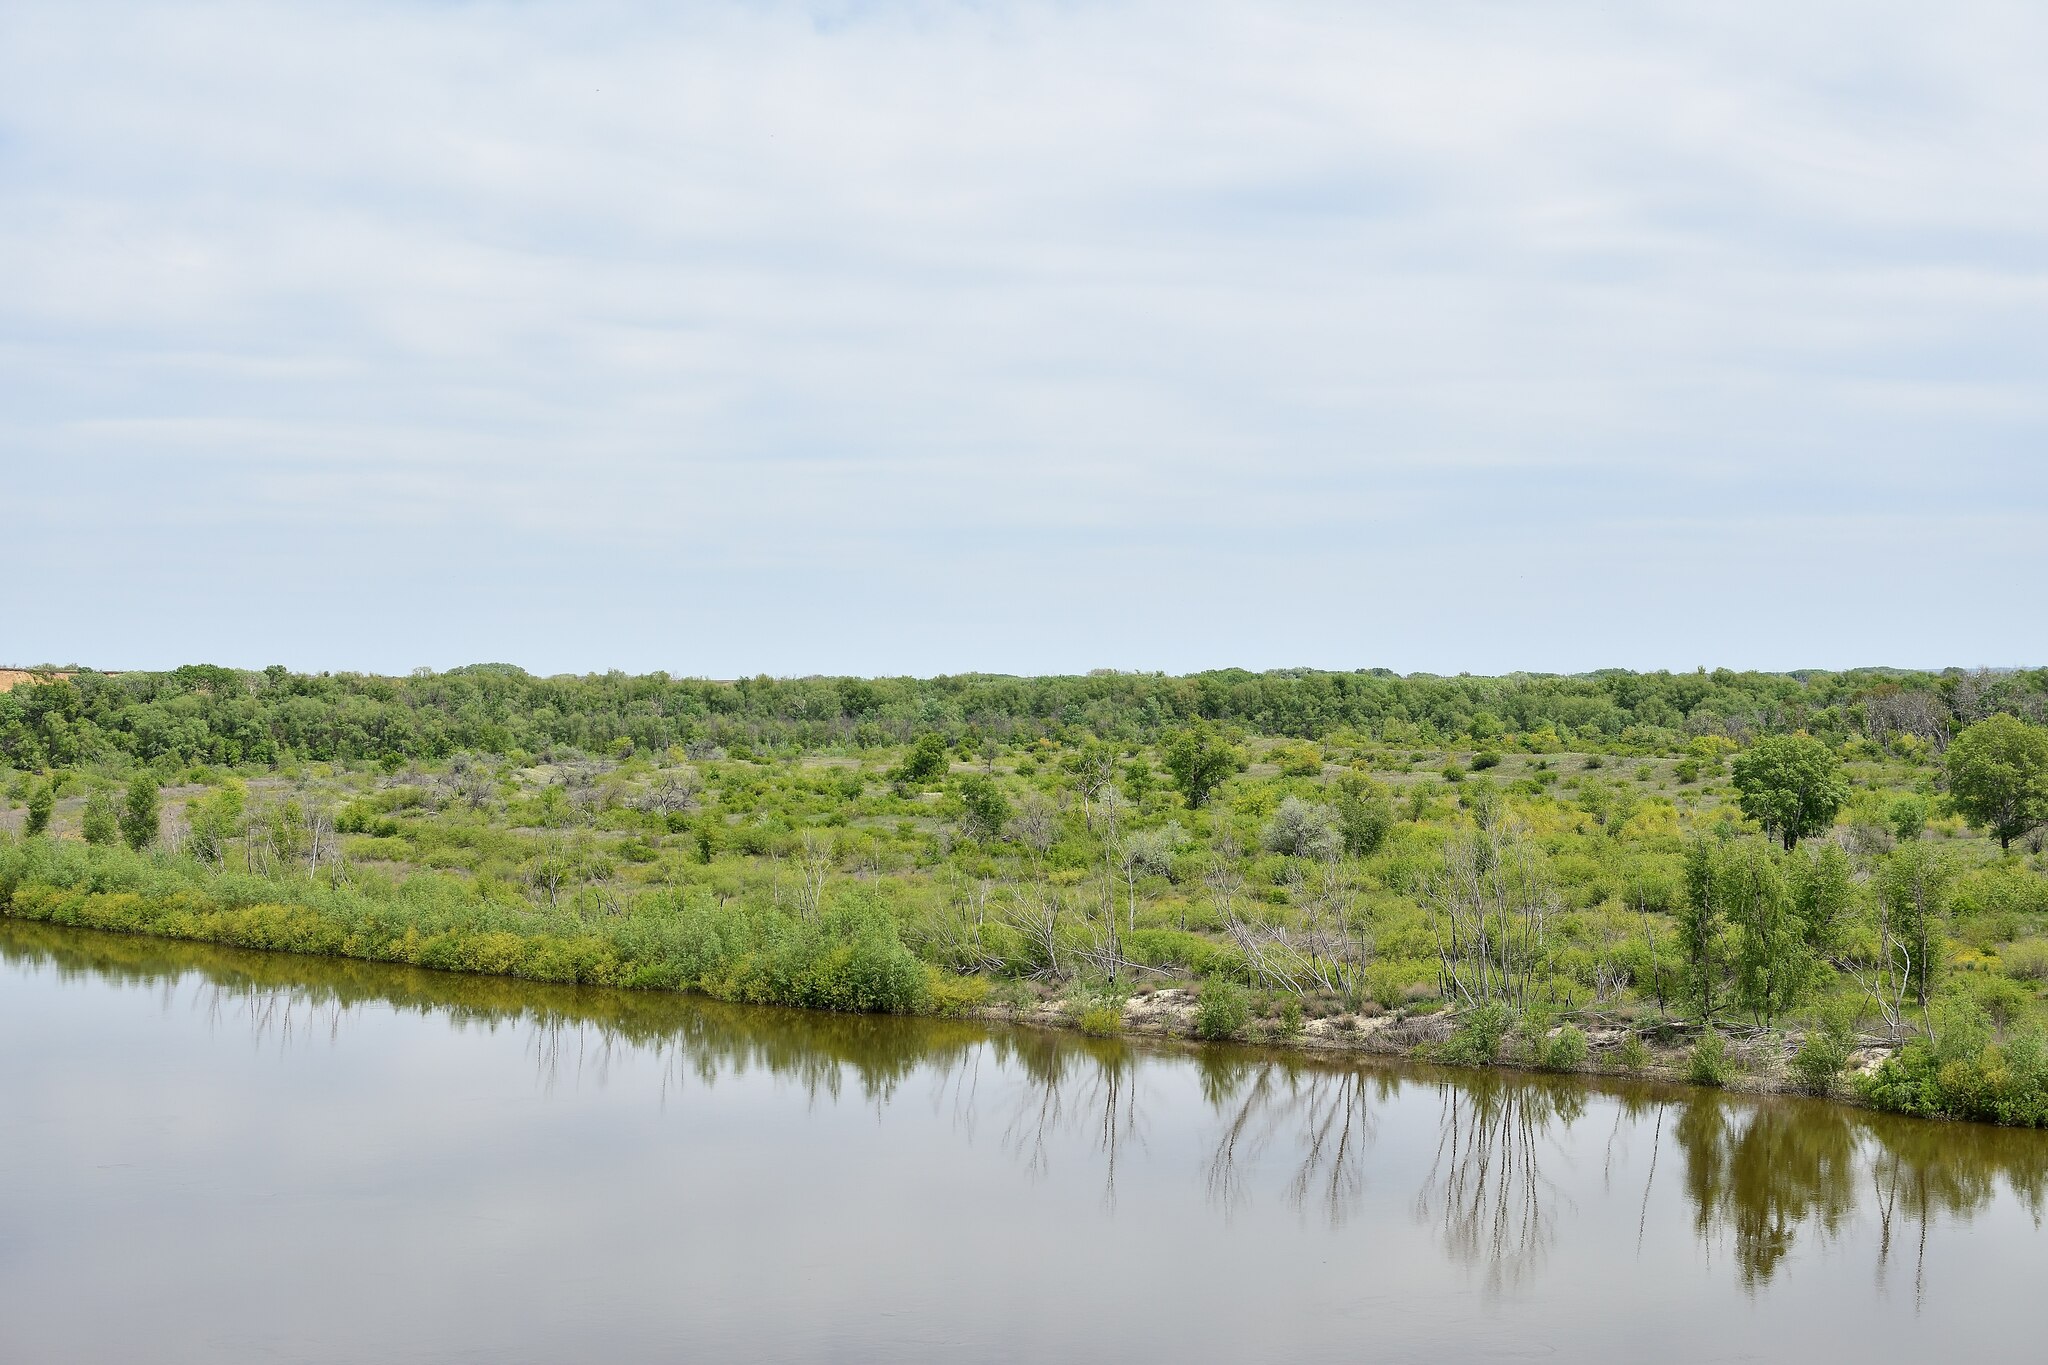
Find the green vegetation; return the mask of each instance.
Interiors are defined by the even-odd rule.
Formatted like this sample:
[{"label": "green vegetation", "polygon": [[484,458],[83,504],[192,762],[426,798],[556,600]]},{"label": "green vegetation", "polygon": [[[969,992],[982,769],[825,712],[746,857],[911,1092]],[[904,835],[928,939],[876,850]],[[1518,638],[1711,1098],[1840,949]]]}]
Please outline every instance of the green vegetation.
[{"label": "green vegetation", "polygon": [[1725,1087],[1735,1074],[1735,1062],[1722,1035],[1710,1029],[1701,1034],[1689,1054],[1686,1067],[1686,1077],[1695,1084],[1712,1087]]},{"label": "green vegetation", "polygon": [[542,679],[490,666],[398,679],[199,669],[20,686],[0,697],[0,911],[20,918],[442,968],[862,1011],[954,1012],[1066,999],[1077,1026],[1120,1030],[1122,1000],[1148,984],[1201,984],[1180,1025],[1201,1036],[1367,1036],[1389,1014],[1379,1045],[1463,1062],[1692,1070],[1729,1080],[1725,1031],[1788,1041],[1777,1055],[1743,1044],[1753,1074],[1910,1111],[2029,1122],[2040,1081],[2033,1040],[2048,1018],[2048,871],[2042,836],[2048,673],[1399,678],[1385,673],[707,682],[618,676]]},{"label": "green vegetation", "polygon": [[1223,1040],[1239,1036],[1247,1025],[1250,1015],[1249,1003],[1243,990],[1226,979],[1213,978],[1203,983],[1194,1019],[1194,1030],[1198,1037],[1213,1040]]}]

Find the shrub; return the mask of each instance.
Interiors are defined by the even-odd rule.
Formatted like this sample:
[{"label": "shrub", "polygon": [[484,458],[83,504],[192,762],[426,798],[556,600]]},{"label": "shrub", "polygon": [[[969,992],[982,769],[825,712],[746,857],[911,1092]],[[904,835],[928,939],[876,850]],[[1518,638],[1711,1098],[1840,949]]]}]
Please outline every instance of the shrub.
[{"label": "shrub", "polygon": [[1193,1022],[1193,1028],[1196,1035],[1205,1039],[1218,1040],[1235,1037],[1243,1030],[1249,1019],[1250,1012],[1248,999],[1242,988],[1223,978],[1210,978],[1202,983]]},{"label": "shrub", "polygon": [[968,1014],[987,1003],[992,991],[991,983],[983,977],[965,976],[930,968],[927,974],[927,997],[931,1013],[947,1016],[958,1016]]},{"label": "shrub", "polygon": [[1965,987],[1971,999],[1985,1010],[1995,1024],[2005,1026],[2024,1018],[2033,1000],[2033,991],[2018,982],[2003,976],[1978,975],[1968,981]]},{"label": "shrub", "polygon": [[1273,758],[1283,775],[1299,777],[1310,777],[1319,775],[1323,767],[1323,756],[1317,746],[1305,742],[1280,746],[1273,752]]},{"label": "shrub", "polygon": [[82,817],[82,831],[84,839],[89,845],[102,846],[112,845],[119,838],[119,817],[111,793],[104,788],[95,787],[88,795]]},{"label": "shrub", "polygon": [[1638,1073],[1644,1070],[1651,1064],[1652,1056],[1647,1046],[1639,1036],[1631,1033],[1612,1054],[1611,1065],[1617,1070],[1632,1073]]},{"label": "shrub", "polygon": [[1698,1039],[1688,1059],[1687,1076],[1694,1084],[1713,1087],[1725,1087],[1734,1076],[1736,1068],[1725,1041],[1720,1034],[1708,1028]]},{"label": "shrub", "polygon": [[918,737],[899,767],[891,773],[892,780],[909,785],[927,784],[944,775],[948,767],[948,752],[944,737],[936,732],[927,732]]},{"label": "shrub", "polygon": [[31,784],[26,794],[26,812],[24,828],[25,833],[31,836],[42,834],[47,828],[54,810],[55,796],[52,785],[47,781],[38,779]]},{"label": "shrub", "polygon": [[1452,1065],[1481,1066],[1490,1064],[1497,1060],[1502,1045],[1514,1022],[1513,1013],[1504,1005],[1488,1004],[1472,1008],[1465,1013],[1452,1037],[1437,1049],[1438,1059]]},{"label": "shrub", "polygon": [[1858,1086],[1864,1099],[1878,1109],[1924,1116],[1972,1119],[2024,1127],[2048,1127],[2048,1047],[2039,1033],[2032,1030],[2002,1041],[1994,1036],[1988,1014],[1970,1001],[1945,1004],[1937,1013],[1935,1041],[1915,1038]]},{"label": "shrub", "polygon": [[1901,795],[1890,802],[1886,817],[1891,833],[1901,842],[1917,839],[1924,833],[1929,816],[1928,804],[1925,799],[1915,795]]},{"label": "shrub", "polygon": [[1809,1030],[1791,1061],[1791,1074],[1796,1087],[1807,1094],[1825,1097],[1834,1091],[1854,1049],[1854,1036],[1846,1021],[1839,1017],[1831,1017]]},{"label": "shrub", "polygon": [[1286,797],[1261,833],[1261,845],[1268,851],[1290,856],[1320,860],[1334,855],[1343,845],[1338,813],[1330,806],[1309,803],[1291,795]]},{"label": "shrub", "polygon": [[1535,1051],[1535,1063],[1544,1070],[1565,1072],[1581,1070],[1585,1065],[1589,1054],[1589,1047],[1584,1032],[1568,1021],[1556,1031],[1540,1040]]},{"label": "shrub", "polygon": [[2048,980],[2048,939],[2032,938],[2011,943],[2000,955],[2000,962],[2007,975],[2020,979],[2039,981]]},{"label": "shrub", "polygon": [[1114,1036],[1121,1032],[1124,1018],[1121,1006],[1115,999],[1097,998],[1082,1003],[1074,1017],[1081,1032],[1094,1037],[1105,1037]]},{"label": "shrub", "polygon": [[1474,771],[1483,771],[1497,767],[1502,761],[1501,753],[1491,750],[1482,750],[1474,754],[1470,767]]}]

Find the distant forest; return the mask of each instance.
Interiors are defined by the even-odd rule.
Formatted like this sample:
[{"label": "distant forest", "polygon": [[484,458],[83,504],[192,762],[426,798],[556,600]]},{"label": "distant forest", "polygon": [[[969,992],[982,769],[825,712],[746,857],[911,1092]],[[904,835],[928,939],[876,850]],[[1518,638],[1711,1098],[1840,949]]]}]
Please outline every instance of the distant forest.
[{"label": "distant forest", "polygon": [[112,760],[230,765],[305,760],[437,759],[462,751],[505,754],[570,750],[613,755],[671,749],[841,750],[896,745],[930,732],[954,742],[1010,742],[1039,735],[1145,741],[1199,718],[1251,735],[1315,739],[1347,731],[1388,744],[1430,744],[1508,736],[1645,753],[1670,751],[1700,736],[1749,737],[1800,730],[1837,742],[1861,737],[1888,751],[1902,742],[1940,752],[1957,729],[2000,711],[2038,722],[2048,717],[2048,671],[1657,672],[1485,677],[1303,670],[1028,677],[970,674],[929,678],[683,679],[661,673],[539,677],[507,664],[481,664],[402,677],[192,665],[165,672],[41,674],[0,694],[0,764],[26,770]]}]

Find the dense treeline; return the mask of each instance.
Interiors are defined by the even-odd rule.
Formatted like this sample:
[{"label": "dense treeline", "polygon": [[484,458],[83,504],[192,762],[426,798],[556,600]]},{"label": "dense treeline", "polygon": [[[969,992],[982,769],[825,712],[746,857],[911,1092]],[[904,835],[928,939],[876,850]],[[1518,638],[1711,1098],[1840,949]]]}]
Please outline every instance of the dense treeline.
[{"label": "dense treeline", "polygon": [[1224,670],[1186,676],[1110,673],[1057,677],[836,678],[709,680],[619,674],[541,678],[508,665],[486,664],[404,677],[235,670],[198,664],[160,673],[90,673],[0,693],[0,763],[23,769],[64,766],[118,755],[211,764],[442,758],[457,752],[536,753],[558,745],[611,754],[682,747],[869,748],[900,743],[926,732],[1003,742],[1048,735],[1147,741],[1196,719],[1226,724],[1253,735],[1313,739],[1346,729],[1392,744],[1434,744],[1519,734],[1659,752],[1701,736],[1747,737],[1800,729],[1835,741],[1853,737],[1942,748],[1961,727],[2001,711],[2037,721],[2048,715],[2048,669],[2007,673],[1894,671],[1633,673],[1616,669],[1578,676],[1445,677],[1358,672]]}]

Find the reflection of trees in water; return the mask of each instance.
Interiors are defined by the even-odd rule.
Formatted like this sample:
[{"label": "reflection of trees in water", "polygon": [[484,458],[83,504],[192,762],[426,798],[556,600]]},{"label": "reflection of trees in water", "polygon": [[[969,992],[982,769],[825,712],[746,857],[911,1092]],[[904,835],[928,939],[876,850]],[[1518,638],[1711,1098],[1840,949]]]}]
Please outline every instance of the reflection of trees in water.
[{"label": "reflection of trees in water", "polygon": [[1333,1227],[1340,1225],[1363,1191],[1363,1160],[1375,1131],[1369,1100],[1389,1095],[1400,1085],[1395,1075],[1352,1067],[1306,1064],[1295,1058],[1279,1059],[1219,1050],[1204,1054],[1198,1061],[1204,1098],[1224,1121],[1206,1166],[1210,1200],[1228,1214],[1249,1200],[1248,1172],[1276,1146],[1288,1151],[1293,1167],[1287,1188],[1288,1199],[1299,1209],[1317,1203]]},{"label": "reflection of trees in water", "polygon": [[1685,1155],[1685,1190],[1694,1212],[1695,1231],[1709,1244],[1724,1233],[1730,1238],[1740,1281],[1750,1291],[1768,1282],[1782,1265],[1802,1228],[1824,1244],[1834,1239],[1855,1208],[1860,1145],[1846,1109],[1823,1105],[1756,1104],[1738,1116],[1719,1098],[1703,1097],[1684,1104],[1671,1132]]},{"label": "reflection of trees in water", "polygon": [[[651,1058],[660,1069],[663,1096],[760,1072],[831,1104],[856,1096],[880,1110],[915,1076],[970,1138],[982,1109],[999,1116],[1003,1144],[1033,1175],[1047,1175],[1057,1140],[1079,1138],[1101,1163],[1105,1199],[1114,1204],[1122,1164],[1145,1135],[1143,1096],[1148,1068],[1194,1066],[1202,1098],[1220,1123],[1204,1167],[1210,1199],[1228,1213],[1252,1199],[1254,1175],[1273,1159],[1285,1164],[1284,1196],[1340,1224],[1361,1202],[1378,1105],[1405,1086],[1433,1087],[1440,1099],[1436,1156],[1413,1207],[1440,1228],[1445,1252],[1504,1286],[1535,1273],[1554,1239],[1561,1196],[1543,1170],[1558,1136],[1581,1115],[1593,1091],[1581,1083],[1475,1072],[1428,1079],[1307,1056],[1207,1048],[1189,1059],[1144,1053],[1124,1042],[978,1025],[740,1007],[657,992],[604,991],[210,947],[0,920],[0,960],[158,993],[166,1008],[193,1006],[217,1028],[245,1028],[258,1043],[331,1040],[366,1006],[438,1017],[461,1030],[523,1030],[540,1084],[606,1082],[624,1058]],[[1944,1218],[1967,1221],[1992,1204],[2003,1184],[2039,1222],[2048,1196],[2048,1144],[2039,1133],[1894,1118],[1809,1101],[1736,1099],[1705,1092],[1628,1086],[1608,1096],[1618,1112],[1606,1147],[1605,1186],[1641,1180],[1639,1238],[1648,1231],[1652,1187],[1670,1171],[1674,1148],[1696,1236],[1731,1248],[1741,1282],[1753,1291],[1774,1280],[1805,1237],[1823,1244],[1842,1236],[1858,1211],[1870,1214],[1881,1284],[1911,1254],[1916,1297],[1924,1291],[1930,1231]]]},{"label": "reflection of trees in water", "polygon": [[1925,1258],[1929,1229],[1942,1217],[1966,1222],[1992,1203],[2001,1181],[2039,1223],[2048,1182],[2048,1147],[2038,1134],[1874,1115],[1813,1101],[1733,1101],[1702,1095],[1680,1104],[1672,1131],[1685,1156],[1684,1186],[1698,1235],[1709,1244],[1725,1235],[1732,1246],[1741,1283],[1752,1291],[1772,1281],[1803,1234],[1825,1245],[1839,1237],[1868,1190],[1877,1233],[1877,1279],[1886,1284],[1895,1257],[1911,1243],[1916,1303],[1925,1291]]},{"label": "reflection of trees in water", "polygon": [[1414,1205],[1418,1219],[1438,1222],[1447,1254],[1465,1266],[1485,1266],[1490,1289],[1518,1283],[1538,1269],[1556,1234],[1550,1204],[1565,1198],[1541,1168],[1541,1156],[1555,1128],[1568,1129],[1585,1111],[1584,1089],[1478,1073],[1442,1086],[1439,1142],[1434,1162]]},{"label": "reflection of trees in water", "polygon": [[1078,1129],[1085,1130],[1102,1159],[1105,1201],[1114,1207],[1118,1164],[1127,1146],[1144,1144],[1138,1098],[1138,1056],[1128,1045],[1115,1041],[1079,1041],[1050,1033],[1022,1030],[990,1040],[998,1059],[1011,1065],[1022,1080],[1002,1131],[1002,1146],[1020,1159],[1032,1177],[1049,1175],[1054,1142],[1061,1134]]},{"label": "reflection of trees in water", "polygon": [[1894,1261],[1910,1242],[1913,1259],[1913,1284],[1916,1306],[1924,1299],[1929,1230],[1942,1214],[1965,1222],[1994,1202],[2000,1180],[2040,1226],[2048,1184],[2048,1160],[2014,1159],[2027,1151],[2015,1139],[2039,1136],[1965,1124],[1941,1124],[1894,1119],[1872,1125],[1877,1140],[1867,1166],[1880,1233],[1876,1275],[1880,1287],[1889,1283]]}]

